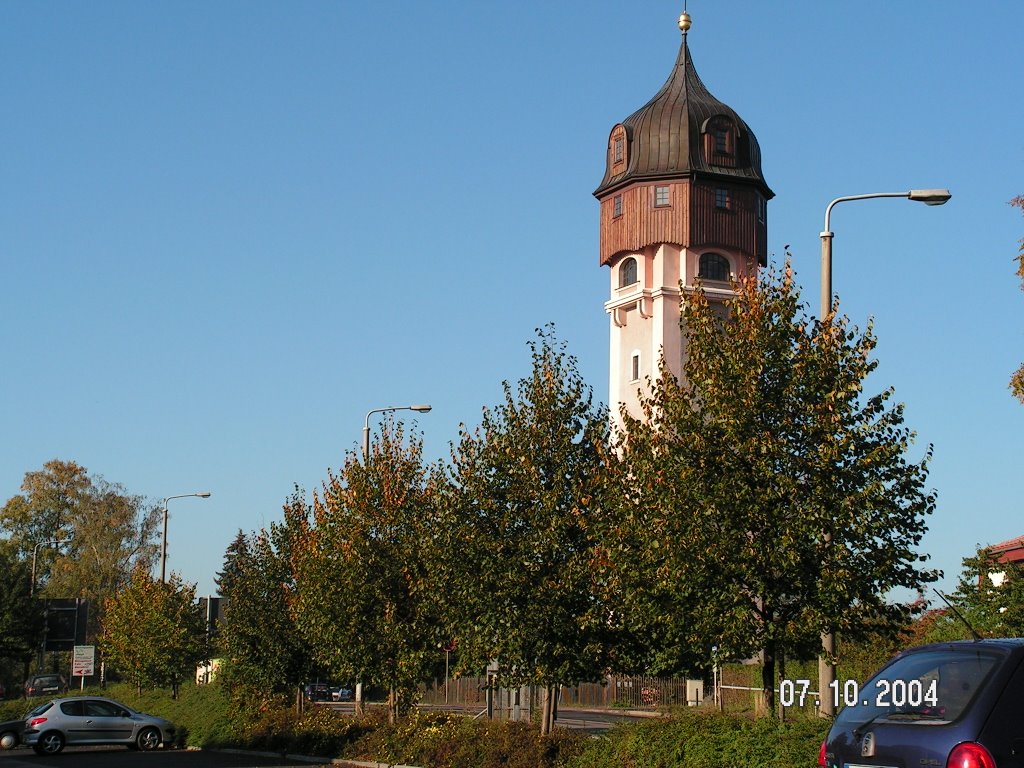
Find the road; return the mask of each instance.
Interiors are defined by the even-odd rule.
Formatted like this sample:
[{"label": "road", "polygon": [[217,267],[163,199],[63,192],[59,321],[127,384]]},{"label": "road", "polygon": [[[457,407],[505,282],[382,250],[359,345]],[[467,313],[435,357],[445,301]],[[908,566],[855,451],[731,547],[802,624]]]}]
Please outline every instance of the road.
[{"label": "road", "polygon": [[122,747],[90,747],[68,748],[58,755],[46,756],[37,756],[31,749],[21,747],[8,751],[0,751],[0,768],[67,768],[72,765],[76,768],[270,768],[290,766],[311,766],[308,762],[292,761],[277,757],[266,757],[209,751],[165,750],[143,753],[128,750]]}]

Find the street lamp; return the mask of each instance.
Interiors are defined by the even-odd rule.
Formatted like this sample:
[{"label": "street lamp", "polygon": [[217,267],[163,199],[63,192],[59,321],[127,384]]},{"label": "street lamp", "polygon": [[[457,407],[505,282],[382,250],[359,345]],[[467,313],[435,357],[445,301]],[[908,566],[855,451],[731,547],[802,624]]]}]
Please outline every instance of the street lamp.
[{"label": "street lamp", "polygon": [[64,543],[62,540],[52,540],[37,543],[33,549],[31,572],[30,593],[31,598],[34,594],[34,590],[36,582],[36,573],[37,555],[38,551],[41,546],[55,546]]},{"label": "street lamp", "polygon": [[211,496],[211,492],[197,492],[193,493],[169,496],[163,499],[163,525],[161,555],[161,583],[166,583],[167,534],[168,528],[168,502],[173,499],[190,497],[207,498]]},{"label": "street lamp", "polygon": [[839,197],[831,201],[825,210],[824,229],[820,234],[822,243],[821,298],[821,316],[822,322],[831,311],[832,293],[832,242],[833,234],[830,230],[830,216],[833,207],[841,202],[879,198],[904,198],[925,203],[930,206],[942,205],[952,197],[947,189],[926,189],[901,192],[880,192]]},{"label": "street lamp", "polygon": [[427,404],[418,404],[420,405],[397,406],[387,407],[370,410],[366,415],[364,422],[363,433],[363,454],[364,462],[368,462],[370,449],[370,429],[369,424],[370,416],[376,413],[391,412],[401,410],[410,410],[423,413],[428,412],[432,410],[432,406]]},{"label": "street lamp", "polygon": [[[832,311],[832,242],[833,234],[830,230],[830,216],[833,207],[841,202],[879,198],[903,198],[924,203],[930,206],[942,205],[952,197],[948,189],[923,189],[900,192],[879,192],[839,197],[831,201],[825,209],[824,228],[820,234],[821,240],[821,277],[820,320],[823,324]],[[831,632],[825,632],[821,637],[823,654],[819,657],[819,689],[820,711],[823,716],[834,716],[834,694],[835,668],[829,659],[835,652],[835,635]],[[826,545],[831,541],[831,533],[825,532],[824,541]]]}]

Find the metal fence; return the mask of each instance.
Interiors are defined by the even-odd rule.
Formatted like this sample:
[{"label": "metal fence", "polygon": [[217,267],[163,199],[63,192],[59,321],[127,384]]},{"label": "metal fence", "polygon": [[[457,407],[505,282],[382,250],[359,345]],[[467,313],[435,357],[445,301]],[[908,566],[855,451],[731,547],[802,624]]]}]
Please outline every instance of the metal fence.
[{"label": "metal fence", "polygon": [[[689,697],[687,680],[680,678],[667,678],[640,676],[610,676],[597,683],[585,683],[560,689],[559,706],[570,707],[638,709],[655,709],[662,707],[701,704],[707,696],[703,681],[689,681]],[[486,706],[488,682],[487,676],[464,676],[445,680],[437,680],[421,689],[420,703],[428,705],[445,705],[465,707]],[[493,679],[498,707],[512,706],[507,700],[511,692],[500,687],[500,675]],[[538,690],[520,691],[521,706],[527,706],[526,696],[539,707]]]}]

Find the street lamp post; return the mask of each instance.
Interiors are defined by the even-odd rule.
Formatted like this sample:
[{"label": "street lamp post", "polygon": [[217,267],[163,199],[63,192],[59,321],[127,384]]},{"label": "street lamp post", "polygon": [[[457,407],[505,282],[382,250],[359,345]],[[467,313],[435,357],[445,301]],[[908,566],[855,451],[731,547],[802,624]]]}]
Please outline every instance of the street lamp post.
[{"label": "street lamp post", "polygon": [[364,462],[368,461],[370,450],[370,429],[369,422],[372,415],[376,413],[391,412],[401,410],[410,410],[418,412],[429,412],[433,406],[426,404],[418,404],[420,405],[396,406],[373,409],[368,412],[365,417],[363,431],[363,456]]},{"label": "street lamp post", "polygon": [[211,496],[211,492],[197,492],[193,493],[169,496],[163,499],[163,520],[162,533],[161,556],[161,583],[166,583],[166,568],[167,546],[168,522],[168,502],[173,499],[190,497],[207,498]]},{"label": "street lamp post", "polygon": [[30,593],[30,597],[34,596],[34,590],[36,582],[36,573],[37,557],[38,551],[41,546],[55,546],[64,543],[62,540],[52,540],[37,543],[33,549],[31,572]]},{"label": "street lamp post", "polygon": [[825,319],[831,311],[832,293],[832,242],[833,234],[830,230],[830,216],[833,207],[841,202],[879,198],[904,198],[925,203],[931,206],[942,205],[952,197],[947,189],[927,189],[901,192],[880,192],[840,197],[831,201],[825,210],[824,229],[820,234],[822,243],[821,256],[821,320]]},{"label": "street lamp post", "polygon": [[[942,205],[952,197],[948,189],[925,189],[900,192],[879,192],[839,197],[831,201],[826,208],[824,218],[824,230],[820,233],[821,241],[821,278],[820,319],[823,324],[832,312],[832,244],[833,234],[830,230],[830,215],[834,206],[842,202],[879,198],[903,198],[924,203],[931,206]],[[835,668],[831,660],[835,650],[835,637],[833,632],[826,632],[821,635],[822,647],[822,654],[819,658],[819,695],[821,716],[834,716],[834,694]],[[825,531],[824,541],[827,546],[831,540],[831,534]]]}]

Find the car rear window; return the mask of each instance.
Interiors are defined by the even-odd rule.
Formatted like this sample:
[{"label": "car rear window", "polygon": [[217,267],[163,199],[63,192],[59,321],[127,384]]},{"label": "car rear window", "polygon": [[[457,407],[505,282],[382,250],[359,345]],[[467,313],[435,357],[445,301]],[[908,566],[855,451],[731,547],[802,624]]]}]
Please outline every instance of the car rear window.
[{"label": "car rear window", "polygon": [[863,723],[880,721],[932,723],[954,721],[968,708],[1002,657],[984,649],[937,649],[919,653],[911,653],[896,659],[860,689],[849,680],[836,692],[840,703],[846,705],[837,718],[837,723],[853,727]]},{"label": "car rear window", "polygon": [[26,716],[26,719],[30,717],[37,716],[44,713],[51,708],[54,702],[50,701],[39,705],[30,710]]}]

